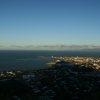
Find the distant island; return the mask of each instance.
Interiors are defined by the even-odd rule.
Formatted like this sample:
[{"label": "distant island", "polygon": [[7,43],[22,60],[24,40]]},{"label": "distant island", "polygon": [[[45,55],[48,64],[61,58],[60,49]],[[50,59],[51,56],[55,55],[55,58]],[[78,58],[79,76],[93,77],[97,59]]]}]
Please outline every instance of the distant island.
[{"label": "distant island", "polygon": [[91,49],[81,49],[81,51],[90,51],[88,52],[92,51],[96,52],[100,52],[100,48],[93,48]]}]

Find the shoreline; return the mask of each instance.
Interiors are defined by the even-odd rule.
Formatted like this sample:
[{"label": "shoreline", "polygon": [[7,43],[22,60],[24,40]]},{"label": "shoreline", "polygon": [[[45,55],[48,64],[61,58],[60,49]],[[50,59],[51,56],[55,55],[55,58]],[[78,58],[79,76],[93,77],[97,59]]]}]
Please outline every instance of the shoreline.
[{"label": "shoreline", "polygon": [[[73,61],[73,63],[75,63],[79,64],[80,62],[80,64],[85,63],[89,63],[93,64],[98,68],[96,69],[100,68],[99,65],[100,67],[100,57],[81,57],[77,56],[75,57],[71,56],[73,57],[61,56],[59,57],[55,56],[51,56],[47,57],[45,56],[41,56],[44,57],[39,59],[41,60],[38,61],[37,59],[36,62],[34,62],[32,60],[33,67],[31,66],[27,66],[27,64],[25,68],[23,64],[23,66],[19,68],[19,66],[15,68],[16,67],[11,67],[11,70],[8,66],[7,68],[3,66],[0,67],[0,72],[7,71],[9,71],[22,70],[20,71],[25,70],[38,70],[52,68],[52,66],[56,64],[58,59],[59,60],[61,61],[64,60],[65,62],[69,62]],[[34,63],[37,65],[36,63],[38,63],[40,61],[43,60],[39,66],[41,67],[35,66],[34,67]],[[47,59],[49,60],[46,60]]]}]

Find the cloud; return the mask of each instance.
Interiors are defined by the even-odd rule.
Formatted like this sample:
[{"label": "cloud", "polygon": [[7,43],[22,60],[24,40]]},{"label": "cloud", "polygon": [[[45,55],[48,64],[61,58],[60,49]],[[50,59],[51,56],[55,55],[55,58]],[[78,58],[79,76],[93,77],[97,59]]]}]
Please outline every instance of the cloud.
[{"label": "cloud", "polygon": [[100,48],[100,45],[90,45],[91,48]]},{"label": "cloud", "polygon": [[34,47],[34,45],[27,45],[22,47],[26,47],[30,48]]},{"label": "cloud", "polygon": [[51,44],[49,45],[28,45],[24,46],[12,45],[12,47],[21,48],[53,48],[51,47],[56,48],[100,48],[100,45],[88,45],[82,44],[84,45],[76,44],[68,44],[70,45],[64,44],[52,44],[54,45]]},{"label": "cloud", "polygon": [[35,47],[46,49],[56,49],[69,50],[76,50],[89,49],[96,49],[96,48],[100,49],[100,45],[91,45],[81,44],[83,45],[77,44],[68,44],[70,45],[64,44],[56,44],[54,45],[35,45]]},{"label": "cloud", "polygon": [[36,47],[67,47],[67,45],[61,44],[57,44],[53,45],[36,45]]},{"label": "cloud", "polygon": [[24,46],[12,45],[11,46],[11,47],[20,48],[22,48]]},{"label": "cloud", "polygon": [[80,47],[85,48],[94,47],[92,48],[96,47],[100,47],[100,45],[85,45],[73,44],[65,45],[67,44],[56,44],[54,45],[35,45],[35,47],[71,47],[71,48],[75,47],[79,47],[80,49]]},{"label": "cloud", "polygon": [[19,50],[17,49],[22,50],[79,50],[92,49],[100,49],[100,45],[96,45],[92,44],[89,45],[85,44],[51,44],[47,45],[24,45],[22,46],[18,45],[4,46],[0,46],[2,50],[2,48],[6,49],[4,48],[8,49],[6,48],[11,49]]}]

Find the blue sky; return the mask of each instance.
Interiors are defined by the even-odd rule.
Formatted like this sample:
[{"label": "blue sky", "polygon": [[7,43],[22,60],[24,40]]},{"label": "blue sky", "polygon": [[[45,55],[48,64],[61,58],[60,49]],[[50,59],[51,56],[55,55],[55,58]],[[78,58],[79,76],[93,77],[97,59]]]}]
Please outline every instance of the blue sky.
[{"label": "blue sky", "polygon": [[100,0],[0,0],[0,49],[13,49],[17,50],[17,49],[21,50],[22,49],[35,50],[39,49],[40,50],[66,50],[77,49],[96,48],[100,48]]}]

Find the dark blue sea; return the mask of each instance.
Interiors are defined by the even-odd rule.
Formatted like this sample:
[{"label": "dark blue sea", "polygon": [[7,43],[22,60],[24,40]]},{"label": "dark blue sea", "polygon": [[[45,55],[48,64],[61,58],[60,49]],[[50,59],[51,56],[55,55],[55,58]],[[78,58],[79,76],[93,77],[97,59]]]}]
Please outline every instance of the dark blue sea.
[{"label": "dark blue sea", "polygon": [[17,70],[35,70],[39,69],[50,68],[50,66],[47,66],[46,63],[50,61],[52,61],[55,59],[47,58],[38,58],[38,56],[44,56],[48,57],[53,56],[65,56],[72,57],[70,56],[74,57],[76,56],[89,57],[100,57],[100,52],[96,52],[92,51],[92,52],[87,51],[89,52],[83,51],[28,51],[22,50],[24,51],[20,50],[22,51],[16,50],[18,51],[14,50],[0,50],[0,71],[4,71]]}]

